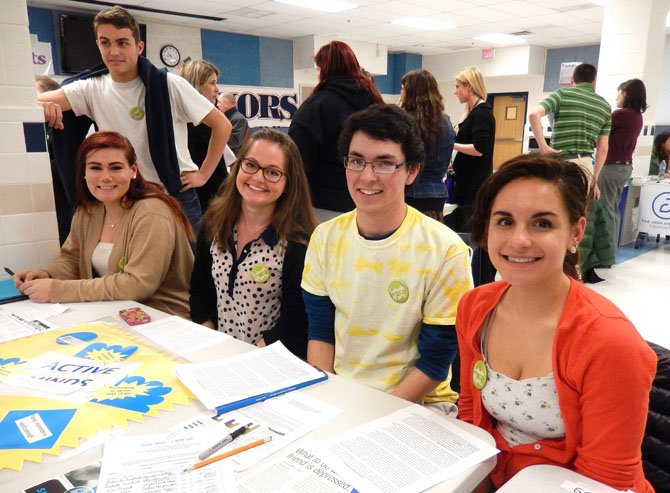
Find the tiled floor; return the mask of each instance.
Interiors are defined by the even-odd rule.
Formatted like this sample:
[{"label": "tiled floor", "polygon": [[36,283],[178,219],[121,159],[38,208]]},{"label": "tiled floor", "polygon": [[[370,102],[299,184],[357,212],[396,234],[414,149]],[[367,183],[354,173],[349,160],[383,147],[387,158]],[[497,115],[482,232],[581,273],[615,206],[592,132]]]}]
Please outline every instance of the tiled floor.
[{"label": "tiled floor", "polygon": [[617,305],[633,323],[645,339],[670,349],[670,242],[658,245],[653,242],[641,245],[642,254],[632,257],[627,250],[633,247],[624,247],[618,257],[620,262],[609,269],[596,269],[596,273],[606,281],[587,285],[609,299]]}]

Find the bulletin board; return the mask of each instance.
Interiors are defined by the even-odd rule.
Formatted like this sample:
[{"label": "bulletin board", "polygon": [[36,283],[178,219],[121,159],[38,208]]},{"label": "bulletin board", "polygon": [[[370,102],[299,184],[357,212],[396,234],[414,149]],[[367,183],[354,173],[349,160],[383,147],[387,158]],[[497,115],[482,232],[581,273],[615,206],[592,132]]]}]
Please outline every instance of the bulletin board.
[{"label": "bulletin board", "polygon": [[81,439],[91,438],[101,431],[108,430],[114,426],[126,428],[129,421],[142,422],[146,415],[157,416],[160,411],[172,410],[176,404],[187,405],[194,396],[179,382],[173,371],[174,364],[180,363],[176,358],[150,346],[114,324],[102,323],[90,323],[5,342],[0,345],[0,469],[21,470],[25,461],[41,462],[44,454],[59,455],[63,447],[77,447]]}]

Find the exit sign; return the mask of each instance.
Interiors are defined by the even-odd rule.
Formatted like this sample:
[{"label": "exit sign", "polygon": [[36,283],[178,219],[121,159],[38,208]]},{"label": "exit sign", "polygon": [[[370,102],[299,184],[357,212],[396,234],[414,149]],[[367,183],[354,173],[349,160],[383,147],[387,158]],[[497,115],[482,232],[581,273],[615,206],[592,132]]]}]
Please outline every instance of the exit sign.
[{"label": "exit sign", "polygon": [[482,50],[482,59],[494,59],[495,55],[495,49],[493,48],[486,48]]}]

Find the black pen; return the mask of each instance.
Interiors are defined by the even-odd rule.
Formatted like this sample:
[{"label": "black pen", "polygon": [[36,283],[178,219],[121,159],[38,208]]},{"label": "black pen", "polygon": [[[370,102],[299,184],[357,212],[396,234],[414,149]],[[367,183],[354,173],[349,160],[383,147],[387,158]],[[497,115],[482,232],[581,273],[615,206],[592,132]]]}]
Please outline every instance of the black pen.
[{"label": "black pen", "polygon": [[7,267],[4,267],[5,272],[11,276],[14,276],[15,274],[12,270]]},{"label": "black pen", "polygon": [[226,445],[232,442],[233,440],[246,432],[249,426],[241,426],[241,427],[232,432],[222,439],[218,441],[204,451],[198,456],[199,460],[202,460],[208,457]]}]

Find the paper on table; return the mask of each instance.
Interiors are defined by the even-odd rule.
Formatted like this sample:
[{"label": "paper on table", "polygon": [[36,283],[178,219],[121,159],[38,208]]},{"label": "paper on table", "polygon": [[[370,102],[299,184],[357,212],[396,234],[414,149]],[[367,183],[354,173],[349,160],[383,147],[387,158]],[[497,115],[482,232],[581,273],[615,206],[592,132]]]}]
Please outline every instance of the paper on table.
[{"label": "paper on table", "polygon": [[238,483],[238,493],[265,493],[269,491],[277,493],[292,493],[297,491],[315,493],[338,493],[349,492],[353,493],[357,491],[352,483],[338,475],[315,451],[317,447],[314,443],[309,442],[303,444],[270,463],[257,468]]},{"label": "paper on table", "polygon": [[105,446],[97,493],[130,493],[141,492],[182,493],[232,493],[236,491],[236,484],[233,469],[227,461],[219,461],[203,468],[185,473],[184,469],[197,462],[201,446],[199,442],[189,437],[172,440],[167,439],[164,433],[154,435],[126,436],[109,441]]},{"label": "paper on table", "polygon": [[324,377],[324,373],[301,360],[291,353],[278,341],[268,346],[235,356],[214,361],[174,366],[174,371],[177,376],[198,398],[207,408],[212,410],[230,403],[260,395],[269,394],[281,389],[287,388]]},{"label": "paper on table", "polygon": [[128,327],[133,331],[150,340],[155,344],[165,350],[183,357],[188,354],[231,338],[229,335],[194,323],[177,316],[171,316],[145,324]]},{"label": "paper on table", "polygon": [[208,414],[201,414],[170,428],[171,437],[184,436],[192,436],[201,441],[203,450],[214,441],[224,436],[228,429],[233,429],[239,426],[250,424],[248,431],[232,443],[219,450],[217,454],[239,447],[268,435],[272,436],[272,440],[265,444],[230,458],[236,471],[242,471],[259,462],[268,456],[331,420],[342,412],[341,409],[297,391],[213,418]]},{"label": "paper on table", "polygon": [[417,405],[412,405],[349,431],[325,443],[325,455],[335,469],[354,482],[359,489],[366,492],[420,492],[462,472],[496,454],[496,449],[433,412]]},{"label": "paper on table", "polygon": [[35,303],[29,300],[25,300],[4,305],[0,305],[0,343],[6,341],[39,333],[56,328],[56,325],[46,321],[48,317],[62,313],[67,310],[67,306],[58,304],[42,304]]},{"label": "paper on table", "polygon": [[56,352],[46,352],[28,362],[24,365],[16,365],[17,371],[3,379],[2,384],[20,388],[30,394],[35,392],[53,394],[73,402],[86,402],[94,391],[106,385],[110,385],[122,379],[138,367],[141,363],[116,362],[105,364],[94,360],[61,354]]}]

